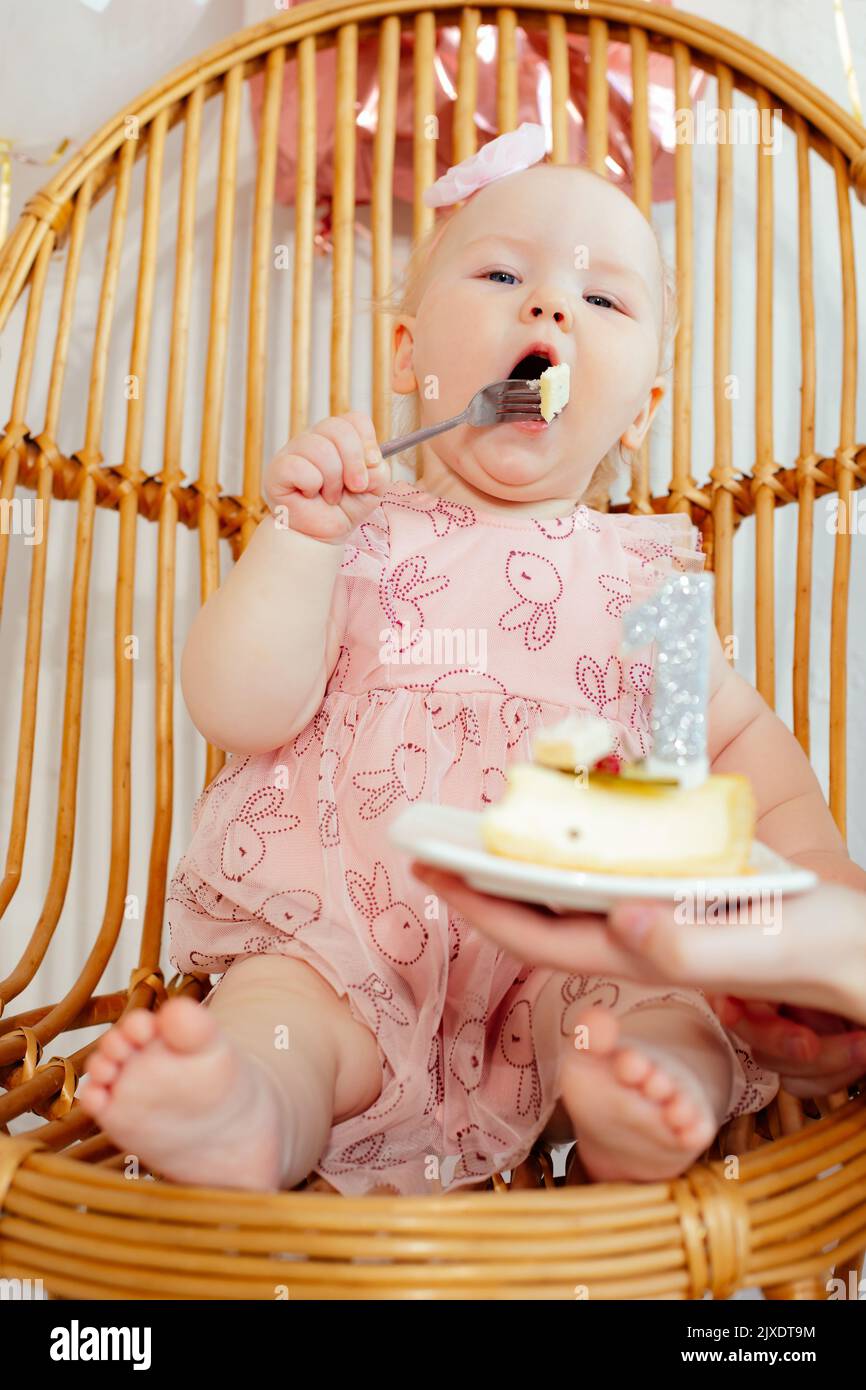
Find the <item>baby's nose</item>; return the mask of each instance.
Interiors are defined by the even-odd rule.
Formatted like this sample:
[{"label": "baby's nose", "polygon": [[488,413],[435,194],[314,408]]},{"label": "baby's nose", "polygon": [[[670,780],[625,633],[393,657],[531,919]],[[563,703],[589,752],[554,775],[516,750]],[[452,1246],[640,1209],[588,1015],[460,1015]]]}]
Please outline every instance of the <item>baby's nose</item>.
[{"label": "baby's nose", "polygon": [[567,331],[571,330],[572,322],[572,315],[567,300],[561,293],[554,291],[549,292],[539,291],[529,299],[529,318],[536,320],[543,316],[547,316]]}]

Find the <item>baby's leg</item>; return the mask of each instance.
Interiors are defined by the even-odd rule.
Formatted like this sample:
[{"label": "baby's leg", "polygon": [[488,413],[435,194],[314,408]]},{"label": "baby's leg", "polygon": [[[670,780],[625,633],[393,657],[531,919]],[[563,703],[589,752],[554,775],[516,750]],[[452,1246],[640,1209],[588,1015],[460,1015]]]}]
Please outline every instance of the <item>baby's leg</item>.
[{"label": "baby's leg", "polygon": [[371,1031],[353,1017],[349,1006],[311,966],[296,958],[272,954],[243,957],[230,967],[205,1006],[183,997],[170,1000],[157,1014],[135,1009],[106,1034],[94,1052],[80,1103],[114,1142],[169,1178],[203,1185],[268,1190],[297,1185],[313,1168],[325,1148],[332,1124],[366,1110],[380,1094],[383,1079],[376,1041]]},{"label": "baby's leg", "polygon": [[709,1024],[695,1011],[671,1002],[639,1010],[620,1020],[603,1006],[586,1010],[575,1023],[575,1037],[567,1040],[559,1080],[563,1105],[569,1117],[584,1169],[596,1180],[655,1181],[677,1176],[688,1168],[711,1143],[726,1113],[733,1076],[732,1054]]}]

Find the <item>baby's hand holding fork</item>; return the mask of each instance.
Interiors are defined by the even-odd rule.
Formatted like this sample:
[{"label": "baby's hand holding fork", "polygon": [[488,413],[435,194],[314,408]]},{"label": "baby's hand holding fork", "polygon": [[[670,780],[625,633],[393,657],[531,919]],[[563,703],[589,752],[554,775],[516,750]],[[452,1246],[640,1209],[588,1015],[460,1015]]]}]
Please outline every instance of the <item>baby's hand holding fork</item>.
[{"label": "baby's hand holding fork", "polygon": [[350,534],[380,503],[381,495],[391,483],[390,467],[382,457],[372,419],[362,412],[348,412],[344,415],[328,417],[286,444],[274,457],[266,468],[263,480],[263,495],[278,524],[327,543],[342,545]]}]

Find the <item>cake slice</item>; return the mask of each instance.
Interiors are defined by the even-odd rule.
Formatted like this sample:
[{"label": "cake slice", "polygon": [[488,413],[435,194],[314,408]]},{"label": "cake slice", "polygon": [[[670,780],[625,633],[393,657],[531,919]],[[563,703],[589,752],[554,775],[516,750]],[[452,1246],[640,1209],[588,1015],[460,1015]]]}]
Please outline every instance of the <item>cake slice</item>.
[{"label": "cake slice", "polygon": [[545,369],[539,379],[541,402],[541,414],[548,423],[564,408],[568,401],[570,389],[570,368],[566,362]]},{"label": "cake slice", "polygon": [[483,845],[489,852],[525,862],[600,873],[655,876],[748,873],[756,818],[756,802],[748,778],[740,774],[709,775],[699,786],[690,788],[626,779],[612,773],[592,771],[586,779],[532,763],[516,763],[506,769],[507,786],[503,797],[482,813],[480,822]]}]

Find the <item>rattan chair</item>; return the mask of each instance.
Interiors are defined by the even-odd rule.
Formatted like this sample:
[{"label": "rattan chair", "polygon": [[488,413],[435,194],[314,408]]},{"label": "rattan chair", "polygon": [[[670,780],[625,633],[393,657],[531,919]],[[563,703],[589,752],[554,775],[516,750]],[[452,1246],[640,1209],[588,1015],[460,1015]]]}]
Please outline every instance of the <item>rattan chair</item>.
[{"label": "rattan chair", "polygon": [[[63,1031],[111,1025],[128,1008],[157,1008],[174,993],[205,997],[209,977],[162,975],[164,903],[173,810],[186,828],[199,785],[173,783],[175,747],[199,746],[182,702],[175,730],[175,561],[181,546],[199,548],[202,603],[218,584],[221,540],[236,559],[265,510],[261,495],[265,369],[279,108],[286,63],[296,58],[300,117],[292,297],[290,433],[308,423],[314,255],[316,50],[336,48],[336,136],[333,223],[330,413],[349,409],[355,231],[355,89],[359,40],[378,39],[379,102],[371,215],[373,293],[385,292],[392,275],[394,137],[400,30],[414,31],[415,165],[414,235],[434,217],[419,195],[435,176],[435,144],[421,136],[421,119],[432,107],[436,26],[461,27],[453,159],[473,152],[477,27],[497,26],[499,129],[516,124],[515,12],[386,0],[316,0],[230,38],[172,73],[107,123],[26,206],[0,257],[0,331],[23,295],[26,303],[12,402],[0,406],[0,497],[31,493],[43,503],[44,540],[27,551],[26,651],[18,708],[6,705],[4,721],[20,721],[0,913],[20,959],[0,985],[0,1276],[39,1277],[55,1298],[699,1298],[759,1285],[769,1297],[824,1298],[829,1276],[846,1278],[866,1244],[866,1097],[861,1089],[812,1104],[782,1094],[767,1112],[738,1120],[681,1180],[650,1184],[585,1184],[575,1163],[554,1179],[550,1150],[539,1144],[508,1182],[499,1174],[483,1190],[417,1198],[376,1195],[345,1199],[320,1180],[277,1195],[219,1191],[161,1181],[130,1181],[119,1153],[74,1101],[93,1042],[68,1056],[43,1054]],[[866,135],[859,124],[797,73],[737,35],[686,14],[637,0],[529,0],[518,20],[548,39],[554,157],[564,158],[568,89],[567,32],[589,34],[588,163],[604,173],[608,134],[607,43],[630,44],[634,83],[635,200],[648,213],[652,202],[646,67],[650,50],[671,58],[677,108],[686,107],[692,67],[717,79],[720,108],[742,99],[781,111],[796,148],[802,377],[785,385],[801,392],[799,456],[779,463],[773,454],[773,172],[757,149],[677,147],[675,215],[680,322],[676,343],[670,482],[653,496],[645,447],[625,508],[639,512],[687,511],[700,527],[715,580],[719,634],[733,633],[734,536],[743,518],[755,513],[757,686],[771,705],[775,696],[774,538],[778,508],[798,508],[793,730],[809,752],[810,602],[830,623],[830,808],[845,834],[846,642],[851,533],[838,531],[832,593],[812,593],[812,534],[817,500],[830,492],[845,500],[866,481],[866,445],[855,442],[856,310],[851,188],[866,201]],[[86,710],[84,664],[92,535],[117,511],[116,643],[132,631],[136,541],[157,547],[156,644],[138,663],[115,657],[111,847],[90,870],[106,875],[105,911],[73,987],[41,1008],[15,1014],[12,1006],[41,966],[60,922],[73,853],[80,736]],[[64,711],[57,711],[57,819],[50,881],[36,926],[14,910],[27,838],[49,834],[49,825],[28,824],[43,618],[52,599],[70,601]],[[265,87],[254,194],[245,331],[246,400],[243,469],[230,494],[220,483],[220,424],[231,338],[245,329],[227,313],[238,189],[236,159],[246,80],[263,71]],[[147,662],[154,680],[156,799],[137,963],[123,991],[98,993],[122,929],[130,854],[132,687]],[[734,159],[749,161],[756,183],[756,433],[753,459],[732,460],[731,402],[723,386],[731,364]],[[715,432],[709,480],[696,484],[691,462],[694,160],[717,157],[713,341]],[[222,103],[199,475],[183,471],[188,310],[193,260],[206,257],[195,212],[205,104]],[[96,203],[111,198],[83,443],[77,449],[60,417],[76,285]],[[159,369],[151,349],[159,207],[176,200],[175,276],[161,470],[141,466],[149,387]],[[837,219],[843,307],[839,342],[816,342],[812,233],[817,218]],[[815,445],[818,363],[842,363],[838,442]],[[132,377],[122,461],[106,461],[100,447],[106,386]],[[380,437],[387,437],[390,338],[378,317],[372,326],[372,413]],[[52,513],[68,504],[77,517],[73,563],[61,584],[49,576]],[[134,275],[134,326],[129,356],[108,350],[112,316]],[[135,271],[121,279],[125,221],[135,178],[144,179]],[[836,199],[812,205],[810,151],[830,168]],[[169,141],[183,137],[178,182],[167,188]],[[49,392],[41,421],[31,391],[40,361]],[[0,596],[15,535],[0,531]],[[61,276],[57,316],[47,322],[45,287]],[[206,746],[206,783],[221,769],[224,754]]]}]

